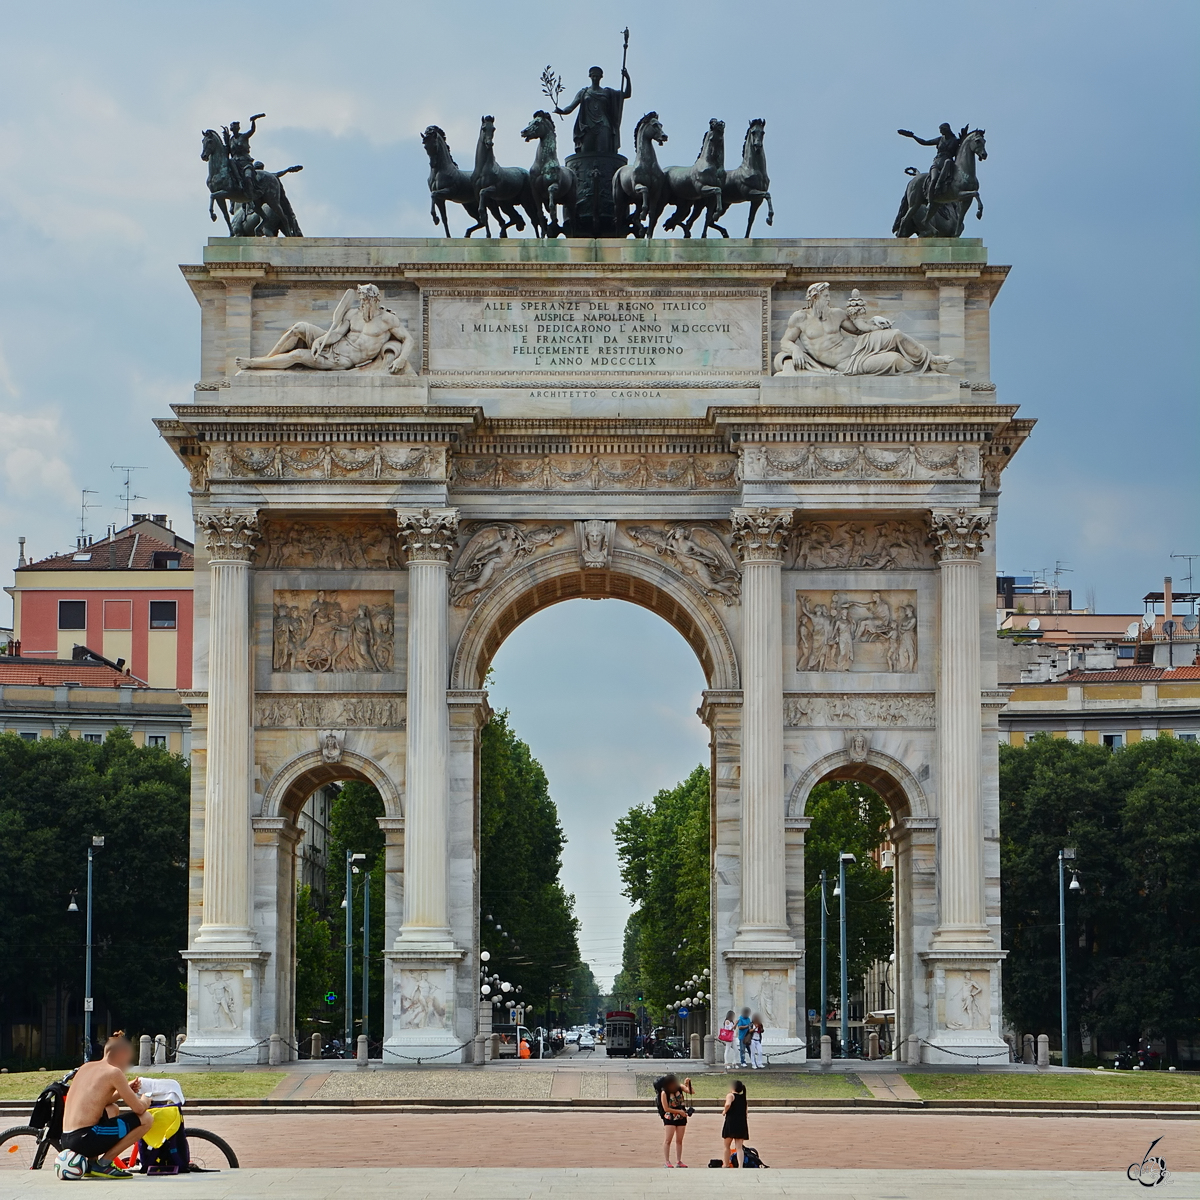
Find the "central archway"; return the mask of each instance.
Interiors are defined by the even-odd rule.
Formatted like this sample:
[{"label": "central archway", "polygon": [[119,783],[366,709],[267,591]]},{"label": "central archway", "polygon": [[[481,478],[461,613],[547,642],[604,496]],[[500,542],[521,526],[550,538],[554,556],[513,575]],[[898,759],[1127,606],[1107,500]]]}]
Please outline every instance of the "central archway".
[{"label": "central archway", "polygon": [[459,638],[451,667],[451,690],[470,690],[480,688],[490,662],[509,633],[538,610],[567,600],[581,598],[626,600],[659,614],[682,635],[696,654],[710,689],[728,691],[740,688],[740,676],[733,641],[725,620],[711,601],[678,574],[646,557],[617,549],[612,555],[612,565],[605,570],[581,567],[578,551],[563,551],[541,556],[505,578],[473,609]]}]

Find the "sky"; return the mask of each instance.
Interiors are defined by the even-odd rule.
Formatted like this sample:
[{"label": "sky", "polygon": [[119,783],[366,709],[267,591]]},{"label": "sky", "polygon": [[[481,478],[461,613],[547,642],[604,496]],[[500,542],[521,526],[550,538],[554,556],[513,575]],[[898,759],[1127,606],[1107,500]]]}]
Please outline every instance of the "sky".
[{"label": "sky", "polygon": [[[993,308],[993,372],[1000,400],[1039,420],[1032,438],[1006,473],[997,546],[1001,571],[1019,575],[1064,565],[1063,584],[1103,611],[1138,612],[1140,597],[1172,573],[1181,587],[1187,563],[1170,555],[1199,552],[1196,391],[1198,5],[1192,0],[1136,5],[1100,0],[822,4],[700,0],[565,6],[383,0],[369,7],[322,3],[88,4],[69,1],[7,9],[0,107],[0,552],[15,564],[18,534],[37,558],[73,546],[85,487],[92,535],[125,515],[117,464],[134,465],[135,511],[165,512],[186,529],[186,477],[151,426],[198,378],[198,310],[176,267],[197,260],[210,234],[200,132],[265,110],[254,150],[272,169],[303,163],[285,183],[308,236],[431,236],[421,128],[441,124],[461,165],[469,165],[481,113],[496,115],[498,160],[527,166],[533,155],[518,133],[543,98],[538,78],[550,63],[573,93],[594,61],[617,83],[622,27],[631,27],[626,141],[638,114],[655,108],[670,136],[664,162],[691,162],[711,115],[740,131],[751,117],[764,117],[778,237],[888,236],[909,165],[928,166],[929,152],[896,135],[899,126],[930,137],[942,120],[986,127],[989,159],[979,167],[985,219],[967,225],[1012,272]],[[692,714],[699,670],[673,664],[684,643],[668,626],[626,606],[578,603],[538,617],[500,652],[496,692],[547,769],[571,838],[684,775],[704,756]],[[615,895],[614,866],[578,882],[586,939],[619,941],[618,908],[588,910],[583,894]],[[537,637],[559,647],[553,672],[531,667]],[[586,677],[591,709],[575,692]],[[621,746],[623,728],[641,749]]]}]

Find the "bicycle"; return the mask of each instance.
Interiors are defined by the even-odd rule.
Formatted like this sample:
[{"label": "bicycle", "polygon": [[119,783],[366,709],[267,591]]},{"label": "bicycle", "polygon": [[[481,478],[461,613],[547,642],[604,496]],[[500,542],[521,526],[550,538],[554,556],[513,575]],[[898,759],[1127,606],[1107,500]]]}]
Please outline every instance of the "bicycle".
[{"label": "bicycle", "polygon": [[[29,1124],[12,1127],[0,1133],[0,1170],[41,1170],[52,1150],[56,1154],[61,1150],[60,1137],[67,1090],[76,1071],[72,1070],[46,1088],[36,1102],[32,1121],[36,1119],[39,1109],[48,1114],[44,1125]],[[235,1170],[240,1165],[234,1151],[224,1139],[210,1131],[189,1126],[184,1131],[188,1143],[191,1171],[220,1170],[222,1165]],[[128,1169],[138,1163],[138,1147],[136,1143],[119,1164]]]}]

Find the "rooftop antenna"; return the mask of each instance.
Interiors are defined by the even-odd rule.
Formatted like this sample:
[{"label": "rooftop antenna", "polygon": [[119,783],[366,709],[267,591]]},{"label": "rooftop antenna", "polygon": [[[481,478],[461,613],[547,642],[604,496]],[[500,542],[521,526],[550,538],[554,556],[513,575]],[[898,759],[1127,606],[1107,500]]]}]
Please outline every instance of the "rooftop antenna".
[{"label": "rooftop antenna", "polygon": [[123,492],[116,497],[124,503],[125,527],[130,524],[130,507],[133,502],[147,497],[132,492],[132,472],[139,469],[148,469],[143,466],[111,464],[110,470],[124,472]]},{"label": "rooftop antenna", "polygon": [[88,542],[86,523],[88,509],[101,506],[97,503],[87,502],[87,496],[100,494],[95,490],[83,488],[81,492],[81,511],[80,524],[77,547],[82,550]]},{"label": "rooftop antenna", "polygon": [[[1186,576],[1187,588],[1188,592],[1194,592],[1193,571],[1193,564],[1195,559],[1200,558],[1200,554],[1171,554],[1170,557],[1174,559],[1186,559],[1189,564],[1188,572]],[[1194,607],[1195,601],[1193,597],[1192,603]]]},{"label": "rooftop antenna", "polygon": [[1060,589],[1060,576],[1064,573],[1072,573],[1072,569],[1065,565],[1062,560],[1056,560],[1053,573],[1054,579],[1051,596],[1052,612],[1058,612],[1058,606],[1057,602]]}]

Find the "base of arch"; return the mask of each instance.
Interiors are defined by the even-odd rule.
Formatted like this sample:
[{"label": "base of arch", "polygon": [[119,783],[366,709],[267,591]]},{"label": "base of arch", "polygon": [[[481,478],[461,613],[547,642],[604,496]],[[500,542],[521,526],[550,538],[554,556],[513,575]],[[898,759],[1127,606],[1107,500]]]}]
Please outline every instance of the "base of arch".
[{"label": "base of arch", "polygon": [[383,1062],[388,1065],[414,1066],[430,1062],[448,1064],[470,1061],[470,1044],[474,1036],[474,1013],[463,1014],[468,1030],[459,1028],[459,1013],[456,1001],[458,973],[465,951],[453,946],[437,947],[430,945],[405,947],[398,943],[395,948],[383,952],[391,967],[391,1014],[390,1031],[383,1045]]},{"label": "base of arch", "polygon": [[186,1038],[178,1053],[179,1062],[212,1066],[267,1063],[269,1032],[262,1032],[262,987],[267,954],[262,952],[223,951],[195,947],[182,953],[188,969],[188,1005]]},{"label": "base of arch", "polygon": [[1005,952],[993,948],[989,950],[959,949],[933,950],[920,954],[928,969],[928,1011],[932,1028],[922,1040],[920,1062],[963,1066],[997,1064],[1009,1061],[1009,1047],[1000,1034],[1000,964]]}]

